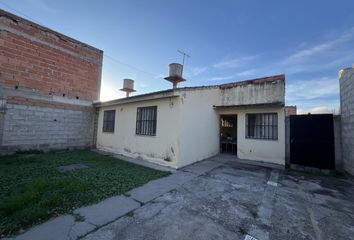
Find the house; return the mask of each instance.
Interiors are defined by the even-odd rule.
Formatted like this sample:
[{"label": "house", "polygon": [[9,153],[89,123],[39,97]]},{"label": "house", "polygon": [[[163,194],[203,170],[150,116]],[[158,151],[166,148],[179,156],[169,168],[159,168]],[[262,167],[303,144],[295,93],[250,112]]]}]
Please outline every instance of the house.
[{"label": "house", "polygon": [[174,88],[167,90],[138,95],[95,104],[98,110],[97,147],[99,149],[132,157],[139,157],[143,159],[175,168],[179,168],[204,159],[221,152],[227,152],[233,154],[242,159],[258,160],[264,162],[285,165],[285,113],[284,109],[285,93],[285,75],[277,75],[257,79],[210,86],[186,87],[177,87],[178,80],[173,82]]},{"label": "house", "polygon": [[43,150],[90,147],[95,145],[94,123],[95,119],[95,109],[92,102],[99,99],[103,52],[100,50],[79,41],[0,9],[0,154],[13,152],[18,150],[39,149]]}]

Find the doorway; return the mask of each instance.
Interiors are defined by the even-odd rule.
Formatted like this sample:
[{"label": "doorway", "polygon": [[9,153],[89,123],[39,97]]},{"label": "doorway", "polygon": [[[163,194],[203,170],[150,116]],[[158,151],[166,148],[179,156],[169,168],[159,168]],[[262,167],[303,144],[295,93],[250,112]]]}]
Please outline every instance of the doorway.
[{"label": "doorway", "polygon": [[220,152],[223,153],[228,153],[237,155],[237,115],[220,115]]}]

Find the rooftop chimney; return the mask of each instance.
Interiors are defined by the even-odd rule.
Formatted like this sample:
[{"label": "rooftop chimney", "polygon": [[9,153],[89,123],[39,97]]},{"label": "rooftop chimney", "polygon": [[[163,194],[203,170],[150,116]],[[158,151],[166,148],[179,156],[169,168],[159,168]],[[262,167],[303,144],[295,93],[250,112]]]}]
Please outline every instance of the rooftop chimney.
[{"label": "rooftop chimney", "polygon": [[177,88],[177,84],[180,82],[187,81],[182,77],[183,71],[183,65],[178,63],[173,63],[169,64],[169,76],[165,78],[164,79],[172,83],[173,85],[173,89]]},{"label": "rooftop chimney", "polygon": [[134,80],[130,79],[124,79],[123,82],[123,88],[119,90],[126,92],[126,97],[129,97],[129,94],[132,92],[136,92],[136,90],[134,90]]}]

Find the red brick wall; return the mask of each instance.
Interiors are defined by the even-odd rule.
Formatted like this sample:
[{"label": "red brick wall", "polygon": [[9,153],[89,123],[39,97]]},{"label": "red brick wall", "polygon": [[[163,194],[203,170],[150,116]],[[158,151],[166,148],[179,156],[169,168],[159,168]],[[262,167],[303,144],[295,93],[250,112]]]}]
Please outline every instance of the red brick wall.
[{"label": "red brick wall", "polygon": [[292,115],[296,115],[297,113],[297,107],[295,106],[285,106],[285,116],[287,117]]},{"label": "red brick wall", "polygon": [[0,84],[13,88],[19,84],[19,88],[28,89],[32,89],[47,94],[52,91],[54,95],[74,98],[78,97],[85,100],[95,100],[99,98],[103,52],[97,49],[61,34],[1,10],[0,11]]}]

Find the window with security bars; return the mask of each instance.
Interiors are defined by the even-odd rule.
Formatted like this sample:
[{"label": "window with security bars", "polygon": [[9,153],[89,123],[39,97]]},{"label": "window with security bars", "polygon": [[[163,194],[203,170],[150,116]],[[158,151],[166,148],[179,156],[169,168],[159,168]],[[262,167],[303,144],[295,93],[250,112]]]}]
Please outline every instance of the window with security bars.
[{"label": "window with security bars", "polygon": [[139,135],[155,136],[156,134],[157,114],[157,106],[153,106],[149,107],[139,107],[137,108],[136,129],[136,134]]},{"label": "window with security bars", "polygon": [[103,123],[103,132],[113,133],[114,132],[115,124],[115,110],[106,110],[105,112],[104,110]]},{"label": "window with security bars", "polygon": [[278,138],[278,122],[277,113],[258,113],[254,114],[246,114],[246,138],[257,139],[277,140]]}]

